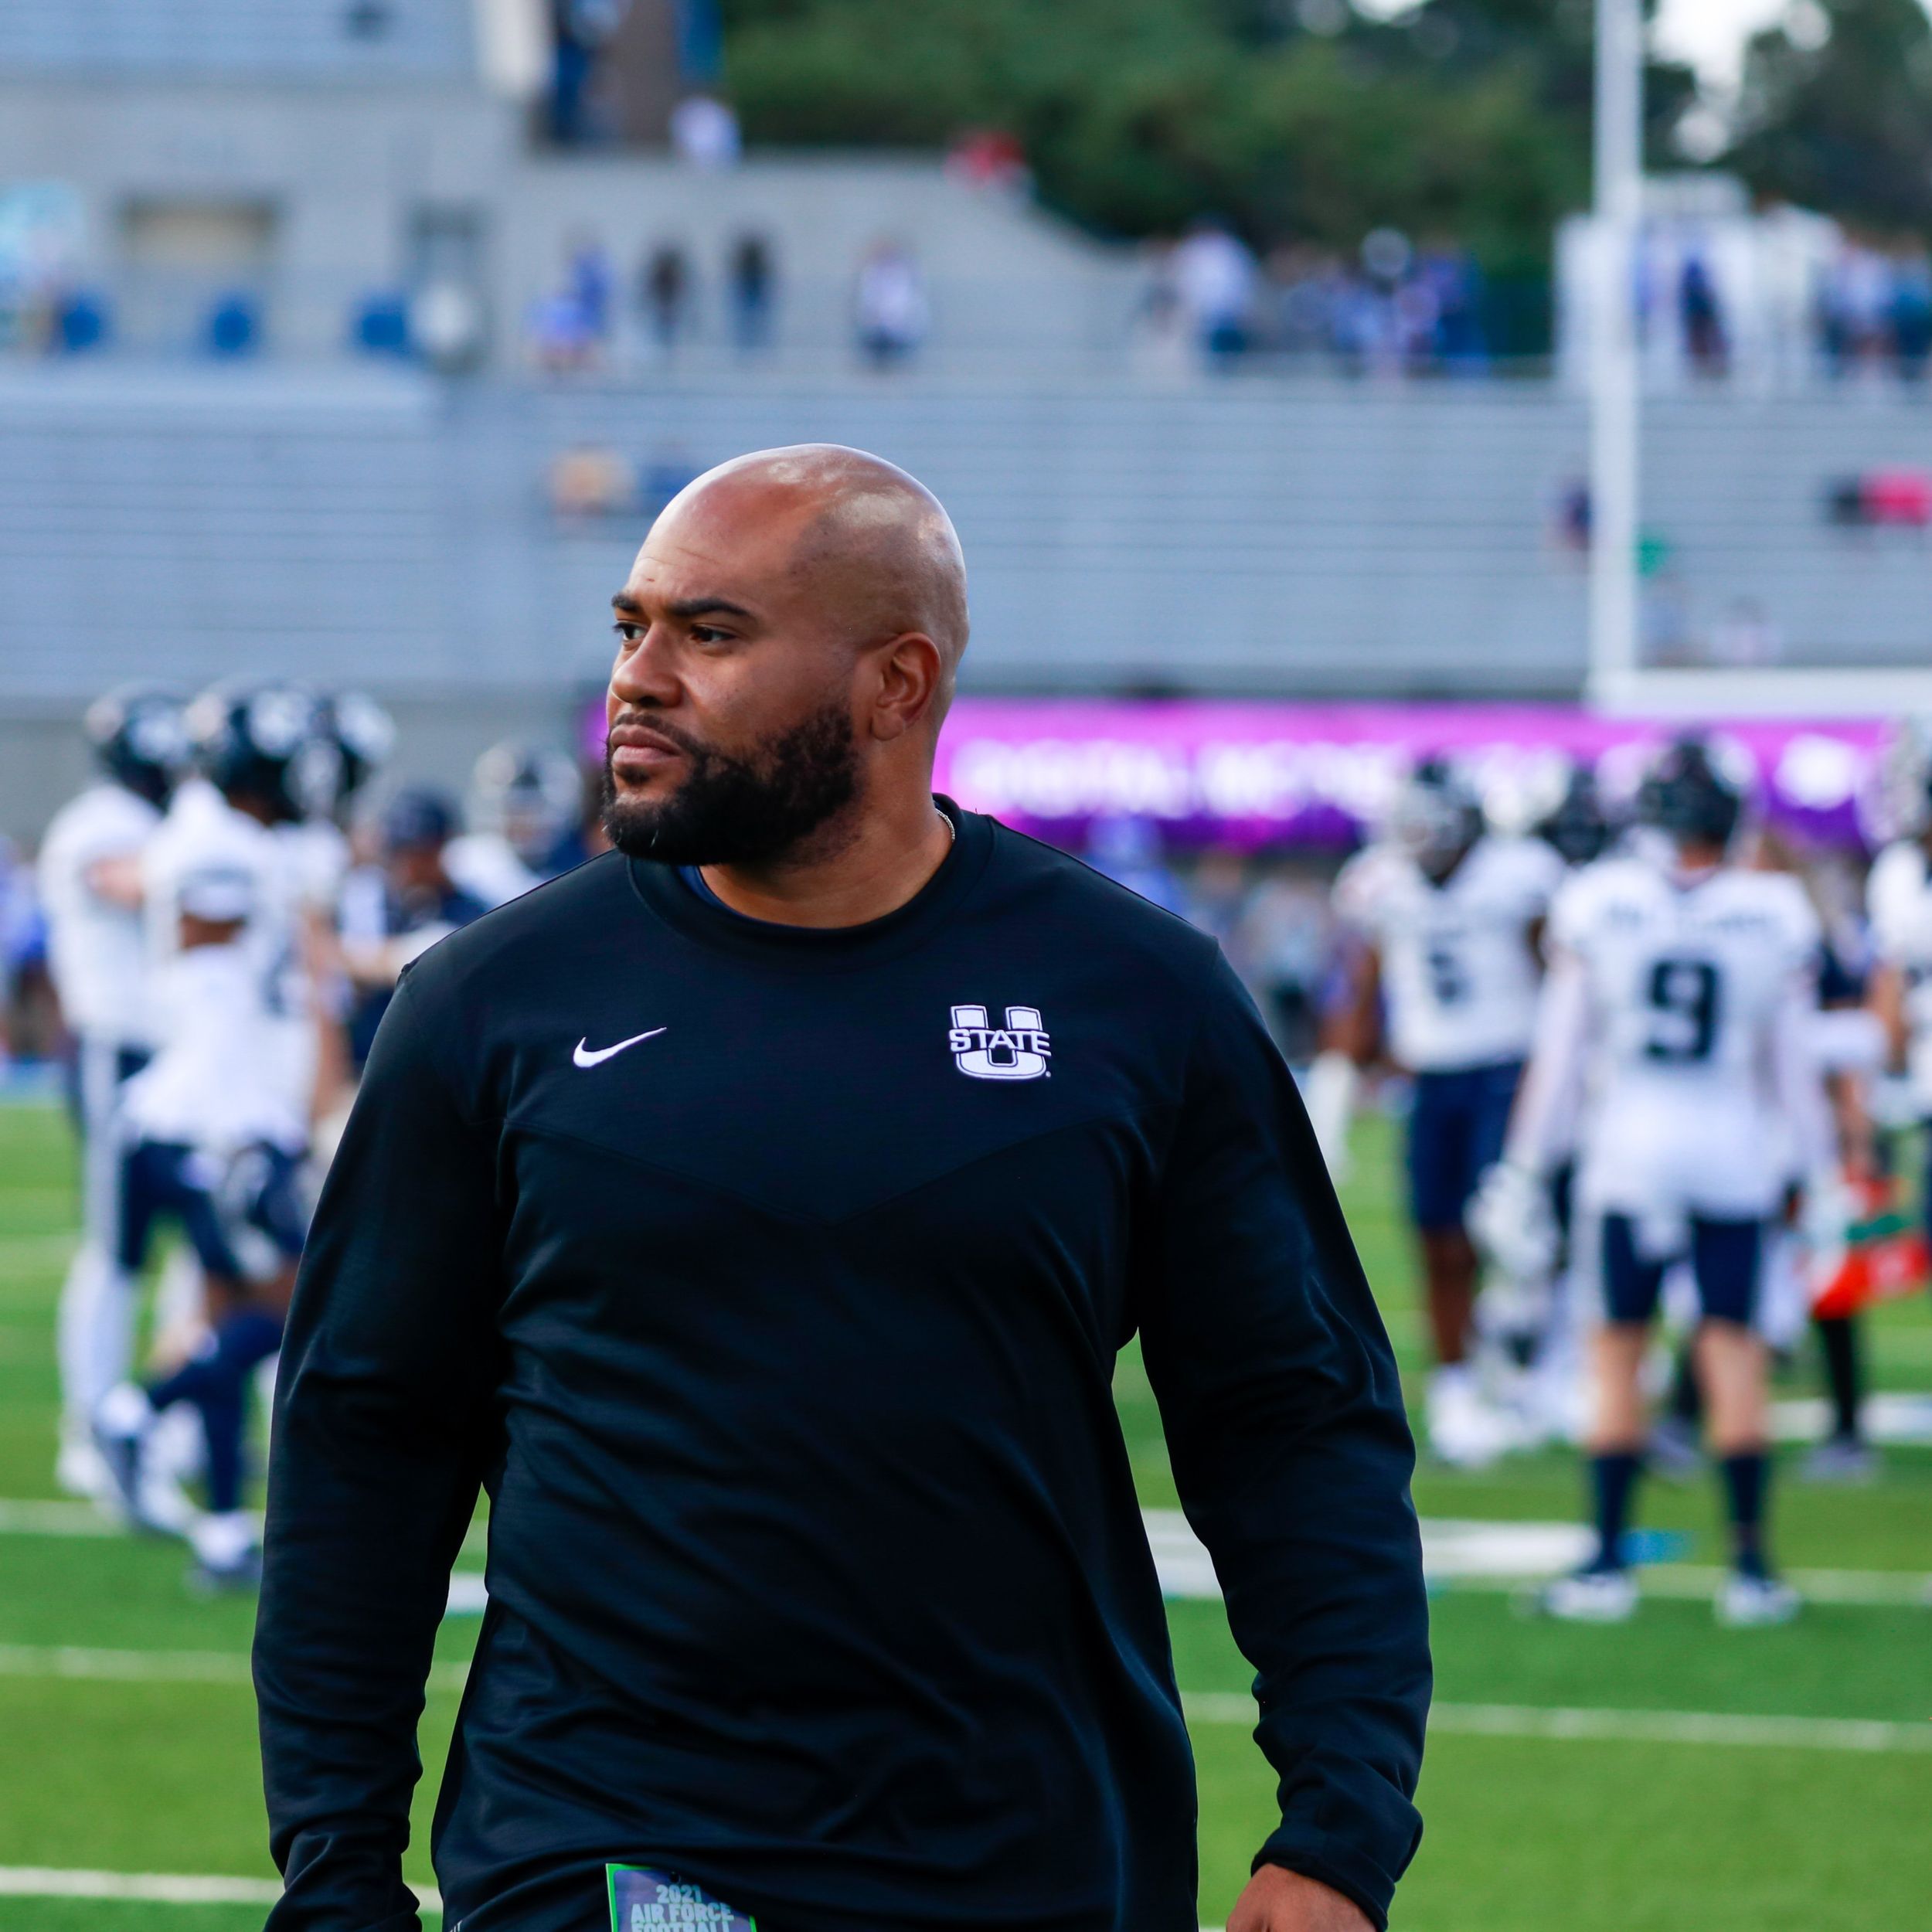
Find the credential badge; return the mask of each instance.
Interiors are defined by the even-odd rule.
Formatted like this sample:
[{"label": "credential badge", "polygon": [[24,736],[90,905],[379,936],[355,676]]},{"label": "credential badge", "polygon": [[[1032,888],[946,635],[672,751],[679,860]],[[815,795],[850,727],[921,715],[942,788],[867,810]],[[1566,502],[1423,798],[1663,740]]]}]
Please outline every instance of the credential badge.
[{"label": "credential badge", "polygon": [[973,1078],[1001,1081],[1032,1080],[1048,1076],[1050,1042],[1038,1009],[1018,1005],[1006,1008],[1004,1027],[993,1027],[985,1006],[963,1005],[952,1007],[948,1043],[959,1070]]}]

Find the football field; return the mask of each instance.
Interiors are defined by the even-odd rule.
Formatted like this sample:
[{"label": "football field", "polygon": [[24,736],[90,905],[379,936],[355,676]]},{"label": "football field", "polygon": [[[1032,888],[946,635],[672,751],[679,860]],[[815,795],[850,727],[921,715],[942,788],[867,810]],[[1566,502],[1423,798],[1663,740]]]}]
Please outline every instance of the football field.
[{"label": "football field", "polygon": [[[1709,1486],[1652,1482],[1640,1508],[1645,1527],[1675,1531],[1637,1621],[1626,1628],[1581,1628],[1525,1619],[1505,1578],[1447,1582],[1434,1599],[1439,1706],[1420,1796],[1428,1835],[1396,1908],[1401,1932],[1845,1932],[1923,1924],[1932,1894],[1932,1617],[1921,1593],[1932,1564],[1932,1448],[1889,1447],[1881,1481],[1862,1489],[1777,1488],[1777,1550],[1813,1600],[1791,1627],[1730,1632],[1713,1624],[1706,1569],[1722,1559]],[[179,1547],[117,1536],[53,1492],[54,1304],[74,1222],[72,1155],[60,1117],[47,1107],[0,1107],[0,1929],[25,1932],[243,1932],[271,1896],[246,1658],[253,1604],[189,1598]],[[1179,1679],[1189,1698],[1200,1773],[1202,1923],[1221,1923],[1271,1818],[1271,1780],[1249,1736],[1248,1675],[1213,1600],[1177,1600],[1171,1612]],[[1425,1520],[1528,1525],[1571,1520],[1579,1496],[1574,1459],[1550,1454],[1464,1477],[1424,1467],[1417,1493]],[[1407,1369],[1420,1366],[1408,1259],[1393,1207],[1394,1156],[1384,1124],[1365,1122],[1349,1207],[1357,1237]],[[455,1617],[445,1624],[422,1740],[427,1775],[409,1876],[428,1887],[427,1817],[475,1621]],[[1932,1390],[1932,1322],[1923,1298],[1883,1311],[1870,1338],[1875,1384],[1883,1390]],[[1146,1506],[1175,1505],[1151,1394],[1131,1353],[1118,1390]],[[1787,1371],[1787,1398],[1815,1393],[1806,1356]]]}]

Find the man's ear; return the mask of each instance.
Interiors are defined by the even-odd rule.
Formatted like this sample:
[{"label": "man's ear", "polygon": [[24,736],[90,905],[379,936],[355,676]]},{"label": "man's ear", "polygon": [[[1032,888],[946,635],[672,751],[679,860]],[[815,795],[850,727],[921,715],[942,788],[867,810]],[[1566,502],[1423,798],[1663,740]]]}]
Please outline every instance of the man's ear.
[{"label": "man's ear", "polygon": [[944,672],[944,655],[933,640],[922,632],[906,632],[880,648],[876,660],[876,682],[871,708],[870,734],[879,742],[889,742],[916,727],[930,714],[942,689]]}]

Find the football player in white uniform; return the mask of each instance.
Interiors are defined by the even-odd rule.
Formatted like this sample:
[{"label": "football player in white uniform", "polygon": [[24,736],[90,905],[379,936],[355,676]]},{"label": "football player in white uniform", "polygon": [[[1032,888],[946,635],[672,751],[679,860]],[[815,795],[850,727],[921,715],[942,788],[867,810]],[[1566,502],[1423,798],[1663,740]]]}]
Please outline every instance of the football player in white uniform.
[{"label": "football player in white uniform", "polygon": [[63,1409],[56,1480],[73,1493],[100,1497],[109,1485],[90,1433],[94,1406],[127,1373],[132,1358],[133,1285],[116,1265],[120,1153],[114,1127],[122,1085],[146,1063],[156,1041],[142,934],[141,861],[189,753],[179,699],[159,689],[129,688],[107,694],[88,709],[84,726],[104,776],[56,814],[42,844],[37,880],[48,925],[49,966],[73,1045],[75,1110],[83,1154],[83,1243],[70,1266],[60,1302],[58,1332]]},{"label": "football player in white uniform", "polygon": [[587,784],[583,768],[568,751],[553,745],[505,741],[486,750],[476,765],[467,806],[468,831],[449,843],[444,855],[445,869],[456,887],[492,908],[570,869],[592,855],[585,835]]},{"label": "football player in white uniform", "polygon": [[1591,1341],[1590,1457],[1597,1546],[1589,1565],[1544,1594],[1544,1607],[1563,1617],[1615,1621],[1636,1605],[1623,1544],[1647,1432],[1640,1374],[1666,1271],[1687,1259],[1702,1305],[1696,1349],[1711,1450],[1721,1469],[1733,1541],[1733,1572],[1716,1604],[1722,1620],[1736,1624],[1780,1621],[1796,1612],[1796,1596],[1770,1571],[1763,1530],[1768,1467],[1767,1352],[1758,1328],[1767,1235],[1784,1206],[1793,1168],[1835,1189],[1832,1124],[1811,1048],[1819,923],[1797,881],[1727,862],[1743,794],[1699,741],[1669,747],[1645,784],[1639,815],[1668,842],[1665,857],[1612,857],[1577,876],[1560,893],[1551,919],[1553,964],[1539,1015],[1536,1052],[1510,1132],[1504,1180],[1529,1218],[1541,1210],[1549,1172],[1581,1117],[1577,1199],[1586,1264],[1599,1304]]},{"label": "football player in white uniform", "polygon": [[[1885,1028],[1891,1066],[1903,1077],[1906,1114],[1932,1129],[1932,748],[1924,726],[1909,726],[1896,733],[1886,754],[1887,815],[1897,835],[1878,855],[1866,881],[1866,905],[1876,966],[1869,985],[1872,1007]],[[1929,1165],[1924,1201],[1932,1213],[1932,1165]],[[1926,1145],[1932,1156],[1932,1132]]]},{"label": "football player in white uniform", "polygon": [[1375,1056],[1383,1010],[1391,1057],[1415,1078],[1407,1155],[1410,1211],[1418,1233],[1437,1365],[1428,1391],[1427,1419],[1430,1447],[1442,1459],[1474,1466],[1492,1459],[1518,1439],[1514,1423],[1482,1402],[1468,1359],[1479,1264],[1466,1226],[1466,1212],[1480,1177],[1498,1158],[1533,1028],[1540,968],[1537,933],[1563,871],[1561,859],[1543,841],[1487,833],[1475,791],[1450,765],[1434,760],[1421,765],[1400,794],[1383,836],[1349,862],[1337,880],[1333,903],[1337,917],[1359,937],[1349,1002],[1309,1079],[1309,1111],[1332,1171],[1342,1168],[1356,1072]]},{"label": "football player in white uniform", "polygon": [[253,1370],[276,1351],[307,1219],[296,1179],[308,1126],[308,1098],[291,1088],[287,1045],[302,910],[302,880],[278,829],[305,816],[334,781],[334,750],[317,702],[296,686],[272,685],[209,692],[189,708],[188,722],[203,779],[185,784],[145,856],[144,885],[162,1025],[160,1050],[127,1088],[119,1263],[131,1277],[142,1268],[157,1223],[175,1220],[199,1259],[206,1286],[209,1335],[180,1368],[142,1388],[124,1381],[100,1401],[95,1434],[131,1518],[148,1522],[143,1464],[157,1417],[179,1403],[199,1413],[205,1436],[209,1509],[189,1526],[202,1587],[245,1587],[257,1571],[253,1526],[240,1509],[247,1395]]}]

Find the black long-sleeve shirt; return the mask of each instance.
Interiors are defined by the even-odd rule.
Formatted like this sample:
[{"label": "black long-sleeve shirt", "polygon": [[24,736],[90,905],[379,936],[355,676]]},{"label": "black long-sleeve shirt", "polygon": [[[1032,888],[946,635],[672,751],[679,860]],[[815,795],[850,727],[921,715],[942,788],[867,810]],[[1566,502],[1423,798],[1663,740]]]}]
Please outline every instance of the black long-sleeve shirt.
[{"label": "black long-sleeve shirt", "polygon": [[1192,1932],[1196,1794],[1159,1594],[1110,1391],[1115,1352],[1138,1326],[1185,1510],[1216,1562],[1236,1640],[1256,1668],[1261,1747],[1279,1774],[1283,1821],[1260,1854],[1337,1886],[1380,1920],[1420,1832],[1413,1804],[1430,1675],[1408,1438],[1392,1357],[1289,1077],[1211,942],[1070,860],[973,814],[956,813],[956,845],[928,886],[887,919],[833,932],[743,920],[665,869],[607,855],[468,928],[417,962],[384,1022],[318,1214],[281,1361],[256,1668],[274,1852],[287,1878],[273,1932],[403,1932],[417,1922],[400,1874],[425,1675],[451,1563],[481,1483],[491,1495],[487,1610],[437,1810],[434,1852],[451,1923],[466,1932],[590,1932],[604,1920],[607,1862],[673,1871],[778,1932]]}]

